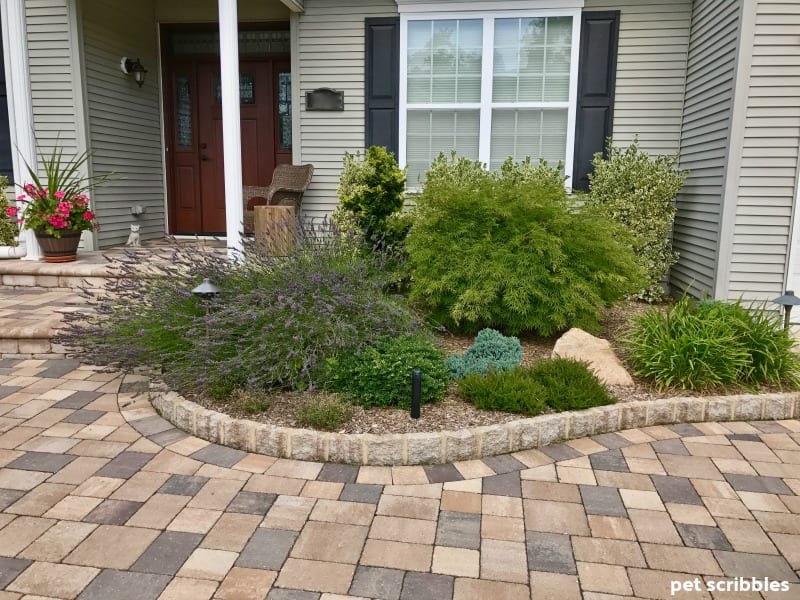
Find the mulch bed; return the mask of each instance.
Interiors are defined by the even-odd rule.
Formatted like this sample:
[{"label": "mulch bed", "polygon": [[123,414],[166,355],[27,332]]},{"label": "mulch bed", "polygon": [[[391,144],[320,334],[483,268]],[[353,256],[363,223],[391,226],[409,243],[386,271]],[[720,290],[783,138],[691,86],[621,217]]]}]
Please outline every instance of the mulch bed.
[{"label": "mulch bed", "polygon": [[[519,419],[521,415],[495,411],[483,411],[477,409],[457,396],[457,387],[452,383],[445,398],[438,403],[423,405],[421,419],[411,420],[407,410],[394,408],[375,408],[367,410],[357,406],[353,408],[353,416],[336,432],[345,433],[404,433],[452,430],[501,423]],[[314,403],[332,399],[331,394],[316,391],[298,392],[275,391],[261,396],[270,405],[266,411],[256,414],[248,414],[236,402],[215,402],[200,398],[191,398],[207,407],[236,417],[290,427],[304,427],[296,418],[297,411],[307,403]],[[608,310],[603,319],[600,336],[610,340],[616,351],[621,353],[616,343],[631,318],[650,308],[647,304],[636,302],[623,302]],[[680,389],[659,391],[647,382],[634,378],[634,387],[609,386],[611,393],[621,402],[658,399],[669,397],[699,395]],[[523,366],[550,357],[556,338],[544,338],[531,335],[520,336],[523,349]],[[445,332],[437,336],[438,343],[447,354],[462,353],[473,343],[474,336],[458,335]]]}]

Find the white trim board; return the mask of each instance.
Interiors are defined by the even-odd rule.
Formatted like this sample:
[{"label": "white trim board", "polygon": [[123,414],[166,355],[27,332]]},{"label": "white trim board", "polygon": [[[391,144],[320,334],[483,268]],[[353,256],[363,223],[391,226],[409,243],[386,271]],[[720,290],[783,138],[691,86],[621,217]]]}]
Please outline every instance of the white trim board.
[{"label": "white trim board", "polygon": [[442,1],[438,2],[426,2],[422,0],[396,0],[400,14],[407,13],[444,13],[465,12],[469,11],[499,13],[498,7],[503,11],[534,10],[556,14],[566,9],[582,9],[585,4],[584,0],[514,0],[469,2],[464,0],[451,2]]}]

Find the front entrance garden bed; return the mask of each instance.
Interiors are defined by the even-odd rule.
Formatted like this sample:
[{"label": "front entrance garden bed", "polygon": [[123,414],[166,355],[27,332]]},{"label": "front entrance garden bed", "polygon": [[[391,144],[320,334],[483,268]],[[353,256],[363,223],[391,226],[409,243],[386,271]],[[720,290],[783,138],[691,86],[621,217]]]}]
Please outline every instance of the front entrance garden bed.
[{"label": "front entrance garden bed", "polygon": [[580,411],[556,413],[483,426],[432,432],[382,434],[361,433],[357,434],[327,432],[287,427],[231,417],[188,400],[159,382],[149,380],[145,375],[126,375],[123,388],[148,390],[152,404],[163,417],[184,431],[207,441],[251,452],[290,459],[380,466],[442,464],[522,451],[563,441],[640,427],[681,423],[750,420],[780,420],[800,417],[800,393],[743,394],[726,396],[680,397],[619,403]]}]

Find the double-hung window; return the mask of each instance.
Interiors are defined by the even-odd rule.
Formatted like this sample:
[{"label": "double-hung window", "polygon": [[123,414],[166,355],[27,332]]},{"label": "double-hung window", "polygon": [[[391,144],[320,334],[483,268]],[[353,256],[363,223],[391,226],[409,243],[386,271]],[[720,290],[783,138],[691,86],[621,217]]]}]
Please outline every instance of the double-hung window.
[{"label": "double-hung window", "polygon": [[497,169],[509,155],[517,161],[529,156],[535,161],[542,157],[554,166],[561,161],[566,176],[572,173],[576,101],[580,10],[555,11],[510,11],[486,13],[402,14],[401,21],[400,159],[408,169],[409,186],[417,186],[431,162],[441,152],[448,156],[452,151]]}]

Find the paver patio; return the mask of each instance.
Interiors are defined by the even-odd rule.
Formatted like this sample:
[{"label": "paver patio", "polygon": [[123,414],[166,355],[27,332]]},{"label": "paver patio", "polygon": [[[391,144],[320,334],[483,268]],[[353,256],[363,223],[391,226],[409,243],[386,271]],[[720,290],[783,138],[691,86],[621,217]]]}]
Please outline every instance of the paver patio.
[{"label": "paver patio", "polygon": [[[71,360],[0,360],[0,591],[0,600],[46,598],[203,600],[207,599],[334,600],[345,597],[402,600],[684,598],[799,598],[800,590],[800,421],[680,425],[623,431],[513,455],[432,467],[366,467],[298,462],[250,454],[210,444],[180,432],[154,414],[144,397],[120,388],[121,378]],[[671,596],[671,581],[700,585],[740,577],[790,582],[786,592],[682,592]]]}]

